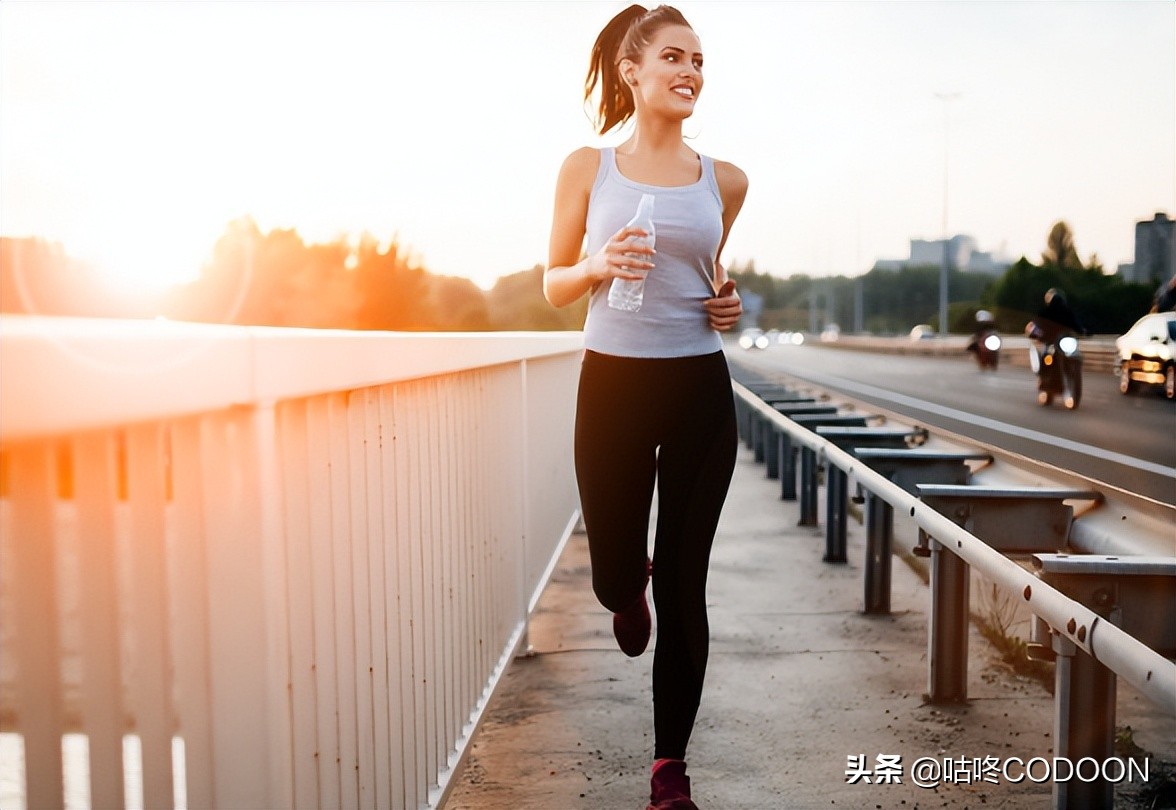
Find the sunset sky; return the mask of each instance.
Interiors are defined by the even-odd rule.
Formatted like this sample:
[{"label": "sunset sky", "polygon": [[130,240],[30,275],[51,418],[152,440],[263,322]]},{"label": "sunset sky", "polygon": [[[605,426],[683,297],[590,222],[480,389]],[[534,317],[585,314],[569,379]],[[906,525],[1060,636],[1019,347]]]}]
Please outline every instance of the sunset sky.
[{"label": "sunset sky", "polygon": [[[468,276],[487,288],[495,278],[545,262],[555,176],[565,154],[580,146],[617,144],[627,132],[595,138],[580,95],[590,47],[601,26],[626,4],[615,2],[4,2],[0,4],[0,234],[60,239],[72,254],[99,262],[124,286],[159,286],[193,277],[228,221],[248,214],[264,229],[293,226],[311,241],[369,232],[381,240],[397,236],[432,272]],[[786,276],[795,273],[858,275],[880,258],[904,258],[910,237],[938,238],[943,232],[945,112],[949,112],[948,231],[973,235],[982,249],[1038,259],[1053,221],[1069,221],[1082,259],[1096,251],[1108,269],[1132,259],[1134,222],[1163,211],[1176,216],[1176,3],[1169,2],[680,2],[703,43],[706,84],[686,131],[698,151],[739,164],[751,178],[751,193],[723,257]],[[960,93],[949,108],[936,93]]]}]

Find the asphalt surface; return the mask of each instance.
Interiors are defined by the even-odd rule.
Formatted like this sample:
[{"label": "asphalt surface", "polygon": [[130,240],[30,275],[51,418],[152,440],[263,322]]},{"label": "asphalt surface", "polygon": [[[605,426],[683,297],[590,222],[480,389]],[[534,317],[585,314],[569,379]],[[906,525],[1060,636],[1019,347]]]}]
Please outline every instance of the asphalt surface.
[{"label": "asphalt surface", "polygon": [[1084,373],[1084,397],[1077,411],[1067,411],[1058,404],[1042,408],[1035,403],[1036,383],[1031,370],[1006,362],[995,372],[980,372],[970,357],[899,355],[859,351],[816,343],[802,346],[774,346],[762,352],[728,348],[730,361],[768,375],[783,373],[942,429],[1033,458],[1168,504],[1176,504],[1176,405],[1153,390],[1127,396],[1118,393],[1118,378],[1106,371]]},{"label": "asphalt surface", "polygon": [[[688,755],[695,800],[702,810],[769,808],[1042,808],[1050,805],[1051,784],[1000,780],[916,786],[911,769],[919,759],[995,757],[1002,761],[1052,756],[1053,699],[1043,683],[1013,670],[971,623],[967,704],[937,707],[924,701],[929,594],[921,576],[901,559],[894,558],[891,615],[862,614],[862,526],[851,519],[848,534],[849,564],[823,564],[824,528],[797,527],[797,503],[780,501],[778,486],[743,446],[716,540],[708,589],[712,643],[706,688]],[[516,659],[507,671],[445,807],[449,810],[561,810],[565,808],[639,810],[646,805],[653,740],[650,682],[653,643],[643,656],[629,660],[615,647],[609,615],[593,598],[585,536],[573,535],[538,606],[530,631],[531,655]],[[1117,723],[1138,748],[1157,754],[1149,766],[1151,781],[1120,785],[1116,807],[1148,807],[1173,770],[1159,761],[1176,759],[1176,725],[1120,682]],[[899,784],[850,778],[850,756],[871,772],[881,756],[900,757]],[[979,580],[972,582],[973,614],[993,615],[1001,604]],[[915,527],[895,521],[896,552],[914,545]],[[1022,633],[1024,617],[1013,618],[1009,632]]]}]

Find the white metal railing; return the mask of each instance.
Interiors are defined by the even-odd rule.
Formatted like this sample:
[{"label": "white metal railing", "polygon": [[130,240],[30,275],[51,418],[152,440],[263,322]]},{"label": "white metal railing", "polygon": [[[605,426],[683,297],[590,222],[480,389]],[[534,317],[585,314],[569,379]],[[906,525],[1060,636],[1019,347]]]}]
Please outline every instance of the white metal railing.
[{"label": "white metal railing", "polygon": [[[579,333],[394,334],[16,317],[0,317],[0,491],[0,721],[24,785],[0,785],[0,799],[38,809],[81,803],[97,807],[419,807],[440,805],[499,676],[524,637],[528,614],[578,516],[571,450],[575,384],[581,345]],[[70,761],[79,738],[85,761]]]}]

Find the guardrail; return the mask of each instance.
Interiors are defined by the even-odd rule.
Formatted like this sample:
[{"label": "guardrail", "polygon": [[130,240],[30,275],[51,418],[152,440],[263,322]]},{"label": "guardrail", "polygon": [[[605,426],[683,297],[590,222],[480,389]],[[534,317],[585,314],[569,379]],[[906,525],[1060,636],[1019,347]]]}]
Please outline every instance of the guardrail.
[{"label": "guardrail", "polygon": [[[1055,657],[1055,754],[1075,761],[1088,756],[1104,762],[1113,749],[1115,677],[1121,677],[1176,720],[1176,664],[1166,656],[1176,656],[1176,628],[1169,611],[1155,608],[1176,601],[1176,557],[1171,548],[1176,511],[1150,501],[1143,515],[1132,510],[1131,537],[1107,528],[1106,519],[1125,518],[1123,494],[1075,487],[1077,476],[1064,476],[1060,484],[1033,474],[1022,486],[1010,485],[1025,474],[1015,469],[1002,486],[975,486],[971,461],[991,466],[1000,451],[948,441],[914,428],[871,427],[819,424],[821,417],[796,415],[796,390],[767,381],[734,383],[742,437],[782,480],[781,497],[800,500],[801,522],[816,525],[818,468],[824,465],[826,489],[826,562],[845,562],[844,517],[851,479],[865,495],[866,539],[864,598],[867,613],[889,610],[889,569],[893,511],[906,515],[920,528],[915,553],[932,558],[927,697],[935,703],[966,700],[968,588],[971,567],[1034,614],[1038,655]],[[1074,779],[1054,783],[1054,808],[1110,808],[1113,801],[1113,783],[1097,778],[1088,782]],[[1056,554],[1082,549],[1084,538],[1103,553],[1115,543],[1128,554]],[[1041,573],[1029,572],[1006,553],[1032,560]],[[1073,501],[1096,504],[1074,518]],[[800,492],[794,484],[798,466],[789,457],[800,451]],[[1088,519],[1098,525],[1089,532],[1073,530]],[[870,416],[854,410],[855,416],[869,422]]]},{"label": "guardrail", "polygon": [[[23,784],[26,808],[62,808],[67,787],[79,806],[215,807],[418,807],[440,805],[505,666],[525,640],[527,619],[578,516],[571,448],[575,385],[582,341],[580,333],[470,335],[367,333],[4,316],[0,321],[0,465],[0,714],[8,746],[18,734],[19,756],[5,757],[0,788]],[[127,796],[125,773],[140,785],[141,796]],[[80,735],[89,767],[73,755]]]}]

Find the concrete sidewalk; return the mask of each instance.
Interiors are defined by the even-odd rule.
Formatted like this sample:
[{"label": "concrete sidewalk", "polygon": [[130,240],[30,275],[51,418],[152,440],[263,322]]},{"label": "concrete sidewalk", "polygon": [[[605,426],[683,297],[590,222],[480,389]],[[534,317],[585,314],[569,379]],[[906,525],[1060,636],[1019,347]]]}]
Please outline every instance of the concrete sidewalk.
[{"label": "concrete sidewalk", "polygon": [[[743,446],[715,543],[708,592],[712,641],[707,683],[688,756],[695,800],[702,810],[790,808],[1049,807],[1051,784],[974,783],[919,787],[912,782],[911,767],[919,759],[1052,757],[1052,698],[1040,683],[1013,673],[972,625],[968,705],[948,707],[925,705],[928,592],[920,576],[896,557],[893,568],[892,613],[886,617],[862,614],[862,526],[849,521],[849,565],[823,564],[824,528],[797,527],[797,504],[779,500],[779,487]],[[576,534],[569,542],[530,626],[533,655],[514,660],[489,710],[446,810],[564,810],[641,810],[646,804],[653,743],[650,679],[654,641],[643,656],[631,660],[618,651],[611,632],[611,617],[592,596],[586,538]],[[861,756],[868,771],[880,755],[901,756],[901,785],[847,779],[848,757]],[[1171,751],[1172,736],[1137,722],[1135,741],[1148,750]],[[1120,725],[1155,712],[1120,685]],[[895,547],[913,546],[914,529],[896,520]],[[1142,786],[1122,786],[1123,807],[1145,806],[1127,798]]]}]

